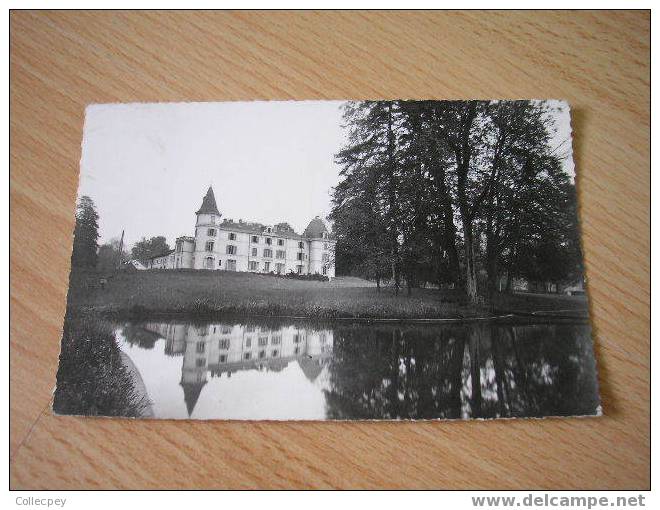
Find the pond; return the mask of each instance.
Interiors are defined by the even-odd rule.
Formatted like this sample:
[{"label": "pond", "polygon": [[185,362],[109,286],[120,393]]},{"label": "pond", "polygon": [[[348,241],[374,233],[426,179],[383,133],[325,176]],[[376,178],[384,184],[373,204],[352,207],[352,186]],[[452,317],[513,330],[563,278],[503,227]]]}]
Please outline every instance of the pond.
[{"label": "pond", "polygon": [[515,325],[484,322],[443,325],[297,321],[243,319],[212,322],[171,320],[131,322],[116,325],[115,335],[141,391],[152,401],[146,416],[160,418],[302,420],[349,419],[437,419],[598,415],[600,406],[590,326],[583,322]]}]

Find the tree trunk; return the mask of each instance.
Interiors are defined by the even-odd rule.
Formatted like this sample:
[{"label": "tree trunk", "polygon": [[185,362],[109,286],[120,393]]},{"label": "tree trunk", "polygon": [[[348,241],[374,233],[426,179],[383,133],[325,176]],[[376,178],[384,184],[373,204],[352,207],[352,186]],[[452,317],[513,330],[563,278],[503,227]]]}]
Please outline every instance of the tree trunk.
[{"label": "tree trunk", "polygon": [[470,221],[467,217],[463,222],[465,249],[465,289],[466,293],[472,302],[476,302],[478,294],[477,289],[477,284],[475,263],[474,250],[473,228],[471,220]]}]

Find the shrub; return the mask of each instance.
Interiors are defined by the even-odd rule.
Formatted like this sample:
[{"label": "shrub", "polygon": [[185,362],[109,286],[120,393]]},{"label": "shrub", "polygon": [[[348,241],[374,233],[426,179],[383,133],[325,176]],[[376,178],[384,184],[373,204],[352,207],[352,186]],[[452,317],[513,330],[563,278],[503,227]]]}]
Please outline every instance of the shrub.
[{"label": "shrub", "polygon": [[93,316],[74,318],[68,316],[65,320],[57,379],[57,386],[54,397],[53,408],[56,413],[77,415],[138,417],[143,415],[151,403],[136,390],[133,378],[121,359],[121,353],[111,328],[108,324]]}]

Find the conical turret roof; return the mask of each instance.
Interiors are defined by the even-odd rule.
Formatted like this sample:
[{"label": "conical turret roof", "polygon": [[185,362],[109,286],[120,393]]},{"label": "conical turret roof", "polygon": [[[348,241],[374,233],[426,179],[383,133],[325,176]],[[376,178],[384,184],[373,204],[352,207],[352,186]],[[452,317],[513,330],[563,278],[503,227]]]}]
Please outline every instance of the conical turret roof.
[{"label": "conical turret roof", "polygon": [[305,230],[303,234],[304,237],[313,238],[320,238],[323,234],[328,232],[327,228],[323,220],[317,215],[308,225]]},{"label": "conical turret roof", "polygon": [[215,214],[220,215],[217,206],[216,201],[212,187],[210,186],[205,196],[204,196],[202,204],[200,208],[195,214]]},{"label": "conical turret roof", "polygon": [[206,381],[195,383],[180,383],[183,389],[184,395],[184,399],[188,413],[189,418],[190,417],[199,398],[202,389],[206,383]]}]

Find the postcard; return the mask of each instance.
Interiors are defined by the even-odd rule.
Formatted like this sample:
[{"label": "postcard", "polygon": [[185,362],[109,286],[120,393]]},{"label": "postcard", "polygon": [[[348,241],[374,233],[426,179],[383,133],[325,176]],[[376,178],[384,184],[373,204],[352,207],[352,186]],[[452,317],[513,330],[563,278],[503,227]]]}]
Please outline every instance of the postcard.
[{"label": "postcard", "polygon": [[55,414],[163,419],[282,420],[438,420],[600,415],[601,411],[578,220],[569,104],[558,100],[377,100],[122,104],[95,104],[86,109],[70,279],[53,407]]}]

